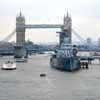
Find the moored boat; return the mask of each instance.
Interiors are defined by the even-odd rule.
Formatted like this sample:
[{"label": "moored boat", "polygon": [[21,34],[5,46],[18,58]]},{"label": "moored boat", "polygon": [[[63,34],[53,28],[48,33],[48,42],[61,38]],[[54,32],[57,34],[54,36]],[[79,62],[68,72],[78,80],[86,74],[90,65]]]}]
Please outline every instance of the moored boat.
[{"label": "moored boat", "polygon": [[80,61],[77,55],[77,48],[75,46],[71,45],[64,45],[58,49],[57,50],[55,53],[55,55],[54,53],[50,59],[50,65],[55,68],[64,70],[69,71],[73,71],[81,68]]}]

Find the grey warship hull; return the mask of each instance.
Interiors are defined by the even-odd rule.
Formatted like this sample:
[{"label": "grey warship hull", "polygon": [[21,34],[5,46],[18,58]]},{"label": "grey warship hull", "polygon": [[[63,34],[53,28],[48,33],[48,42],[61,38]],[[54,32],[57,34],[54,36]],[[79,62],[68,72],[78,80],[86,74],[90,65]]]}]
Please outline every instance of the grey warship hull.
[{"label": "grey warship hull", "polygon": [[70,44],[66,45],[63,45],[58,49],[54,52],[56,53],[52,55],[50,59],[50,63],[51,67],[53,67],[59,69],[65,70],[68,71],[72,71],[77,70],[81,68],[80,60],[78,56],[77,55],[77,51],[78,53],[77,47],[75,45],[71,45]]},{"label": "grey warship hull", "polygon": [[72,71],[80,69],[80,60],[79,62],[78,58],[74,57],[75,58],[52,58],[50,59],[50,63],[51,67],[59,69],[68,71]]}]

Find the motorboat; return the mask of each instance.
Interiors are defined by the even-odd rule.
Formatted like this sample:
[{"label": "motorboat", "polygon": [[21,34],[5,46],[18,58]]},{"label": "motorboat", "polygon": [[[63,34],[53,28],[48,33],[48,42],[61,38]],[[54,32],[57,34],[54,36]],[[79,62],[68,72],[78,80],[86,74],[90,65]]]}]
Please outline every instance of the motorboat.
[{"label": "motorboat", "polygon": [[7,62],[3,64],[2,65],[1,69],[4,70],[15,70],[16,68],[16,64],[13,62],[7,61],[9,62]]}]

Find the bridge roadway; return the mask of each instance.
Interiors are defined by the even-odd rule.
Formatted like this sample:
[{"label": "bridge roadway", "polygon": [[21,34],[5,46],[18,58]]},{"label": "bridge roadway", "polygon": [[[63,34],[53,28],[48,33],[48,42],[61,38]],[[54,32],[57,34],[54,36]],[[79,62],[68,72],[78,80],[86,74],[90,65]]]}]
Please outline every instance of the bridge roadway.
[{"label": "bridge roadway", "polygon": [[25,26],[21,25],[16,25],[16,27],[20,27],[29,28],[60,28],[64,25],[58,24],[38,24],[30,25],[32,24],[28,25],[23,25]]},{"label": "bridge roadway", "polygon": [[[100,100],[100,65],[96,64],[97,65],[89,65],[89,69],[87,70],[82,70],[74,72],[66,72],[60,71],[50,67],[49,63],[49,59],[50,57],[46,54],[42,55],[42,54],[40,55],[34,55],[29,58],[27,63],[17,63],[17,69],[13,71],[5,71],[0,69],[0,100]],[[41,72],[42,73],[46,73],[46,77],[40,77]],[[4,62],[4,58],[1,58],[0,60],[3,60]]]}]

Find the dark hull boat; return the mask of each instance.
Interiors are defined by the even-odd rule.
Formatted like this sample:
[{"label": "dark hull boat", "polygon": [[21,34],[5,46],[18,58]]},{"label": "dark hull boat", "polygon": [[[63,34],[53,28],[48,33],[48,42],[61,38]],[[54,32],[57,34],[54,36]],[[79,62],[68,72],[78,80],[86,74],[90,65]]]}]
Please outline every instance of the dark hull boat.
[{"label": "dark hull boat", "polygon": [[58,49],[55,54],[54,53],[50,59],[50,65],[55,68],[68,71],[72,71],[80,69],[81,67],[79,58],[76,56],[77,52],[77,49],[74,47],[70,45],[71,46],[67,46],[63,48]]}]

